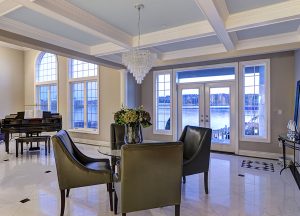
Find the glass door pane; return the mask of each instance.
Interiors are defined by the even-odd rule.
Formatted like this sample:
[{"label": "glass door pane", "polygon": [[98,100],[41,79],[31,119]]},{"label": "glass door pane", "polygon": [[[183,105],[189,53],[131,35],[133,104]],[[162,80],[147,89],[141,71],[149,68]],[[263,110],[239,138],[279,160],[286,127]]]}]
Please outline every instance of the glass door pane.
[{"label": "glass door pane", "polygon": [[181,115],[182,121],[182,130],[186,125],[199,126],[199,116],[200,112],[199,107],[199,99],[200,97],[199,90],[198,88],[196,89],[182,89],[182,107],[181,105],[182,111],[182,117]]},{"label": "glass door pane", "polygon": [[209,95],[210,105],[209,110],[210,122],[210,126],[212,129],[212,141],[213,143],[224,144],[230,144],[230,108],[231,104],[230,87],[214,87],[209,89]]}]

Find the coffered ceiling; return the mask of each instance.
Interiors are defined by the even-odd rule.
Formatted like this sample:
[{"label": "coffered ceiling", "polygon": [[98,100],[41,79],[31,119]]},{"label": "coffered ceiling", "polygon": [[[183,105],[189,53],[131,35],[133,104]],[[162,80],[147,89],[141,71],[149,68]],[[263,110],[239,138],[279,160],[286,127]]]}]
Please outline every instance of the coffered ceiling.
[{"label": "coffered ceiling", "polygon": [[138,46],[137,10],[133,6],[138,3],[142,3],[146,6],[141,13],[141,46],[157,53],[159,58],[158,64],[173,62],[177,60],[217,54],[224,54],[237,52],[242,53],[251,50],[263,51],[267,47],[272,47],[273,52],[300,48],[300,0],[157,0],[30,0],[0,0],[0,29],[30,38],[53,45],[72,50],[76,52],[119,63],[121,62],[121,53]]}]

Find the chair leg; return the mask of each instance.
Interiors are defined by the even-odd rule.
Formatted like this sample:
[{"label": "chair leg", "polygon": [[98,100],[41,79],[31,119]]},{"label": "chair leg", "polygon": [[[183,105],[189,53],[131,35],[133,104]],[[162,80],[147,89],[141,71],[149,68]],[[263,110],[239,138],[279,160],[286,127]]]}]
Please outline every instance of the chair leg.
[{"label": "chair leg", "polygon": [[46,138],[45,143],[45,156],[47,156],[47,150],[48,152],[47,146],[47,142],[48,142]]},{"label": "chair leg", "polygon": [[175,205],[175,216],[180,216],[180,205]]},{"label": "chair leg", "polygon": [[60,216],[63,216],[64,215],[65,203],[65,190],[60,190],[61,194],[61,209]]},{"label": "chair leg", "polygon": [[205,189],[205,193],[208,194],[208,172],[204,172],[204,179]]},{"label": "chair leg", "polygon": [[23,155],[23,140],[21,143],[21,155]]},{"label": "chair leg", "polygon": [[51,141],[49,137],[48,142],[48,153],[50,154]]},{"label": "chair leg", "polygon": [[183,181],[183,184],[187,183],[186,182],[186,176],[184,176],[182,177]]},{"label": "chair leg", "polygon": [[18,141],[16,141],[16,157],[18,157]]},{"label": "chair leg", "polygon": [[108,183],[107,185],[108,185],[109,198],[110,202],[110,210],[113,211],[113,194],[112,183]]},{"label": "chair leg", "polygon": [[69,197],[70,189],[67,189],[66,197]]},{"label": "chair leg", "polygon": [[118,201],[118,200],[116,192],[114,192],[114,214],[117,215]]}]

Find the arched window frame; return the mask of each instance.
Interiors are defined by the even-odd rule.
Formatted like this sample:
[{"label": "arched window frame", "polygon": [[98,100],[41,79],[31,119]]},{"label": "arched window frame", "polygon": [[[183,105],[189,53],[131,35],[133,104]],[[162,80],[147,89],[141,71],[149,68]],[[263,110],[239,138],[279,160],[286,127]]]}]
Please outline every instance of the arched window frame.
[{"label": "arched window frame", "polygon": [[[69,59],[68,64],[69,71],[68,80],[69,85],[68,90],[68,102],[69,124],[69,131],[86,133],[93,134],[99,134],[100,114],[100,89],[99,82],[100,70],[100,66],[95,64],[96,68],[94,72],[96,71],[96,74],[93,73],[93,70],[88,69],[82,64],[92,64],[90,63],[75,59]],[[97,111],[96,115],[97,127],[89,127],[89,120],[90,113],[88,113],[88,83],[92,82],[96,82],[97,100],[98,100],[97,105]],[[83,112],[83,125],[77,126],[75,124],[74,114],[73,99],[74,94],[73,90],[74,85],[78,85],[79,84],[81,89],[77,91],[83,91],[83,107],[84,105]],[[73,65],[74,61],[77,61],[78,65]],[[75,74],[74,72],[74,68],[77,67]],[[96,119],[93,118],[92,122]]]},{"label": "arched window frame", "polygon": [[[34,99],[37,110],[38,109],[46,111],[58,112],[58,107],[59,99],[58,101],[59,96],[58,87],[58,60],[57,55],[51,53],[41,52],[38,56],[36,60],[35,68],[34,85],[35,83],[34,92]],[[48,54],[53,55],[55,58],[55,71],[56,69],[55,79],[52,79],[44,81],[45,80],[41,81],[39,79],[41,71],[40,65],[41,66],[42,59]],[[46,107],[41,104],[40,99],[40,92],[42,89],[43,87],[43,89],[47,95],[47,105]],[[51,102],[55,97],[56,101],[56,106],[55,108],[51,107]],[[55,94],[56,91],[56,96]]]}]

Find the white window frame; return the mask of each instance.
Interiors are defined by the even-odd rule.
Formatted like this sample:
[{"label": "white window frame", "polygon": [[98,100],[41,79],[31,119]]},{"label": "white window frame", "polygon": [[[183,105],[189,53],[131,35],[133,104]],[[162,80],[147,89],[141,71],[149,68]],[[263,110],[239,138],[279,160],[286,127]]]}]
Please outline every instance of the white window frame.
[{"label": "white window frame", "polygon": [[[239,83],[240,89],[239,87],[240,97],[239,99],[240,103],[240,111],[239,109],[240,117],[240,141],[255,142],[270,143],[270,59],[259,59],[261,60],[256,60],[239,62]],[[264,65],[265,67],[265,102],[266,116],[265,120],[266,130],[266,135],[265,137],[253,135],[244,135],[245,126],[244,121],[244,108],[245,104],[244,99],[244,67],[247,66],[258,66],[260,65]]]},{"label": "white window frame", "polygon": [[[51,111],[51,99],[50,86],[52,85],[56,85],[57,89],[57,112],[59,112],[59,88],[58,84],[59,76],[58,72],[59,70],[58,59],[57,55],[53,54],[56,58],[56,80],[50,81],[43,81],[41,82],[37,81],[37,77],[38,77],[37,73],[39,73],[39,65],[42,59],[42,57],[47,53],[45,52],[40,52],[36,59],[34,79],[34,100],[35,104],[33,104],[37,107],[40,107],[39,100],[40,99],[38,95],[39,91],[37,91],[37,88],[43,86],[47,86],[48,88],[48,111]],[[29,106],[31,106],[30,104]]]},{"label": "white window frame", "polygon": [[[153,71],[153,134],[170,135],[174,134],[173,133],[173,93],[173,75],[172,70],[162,70],[160,71]],[[157,88],[156,81],[158,76],[161,75],[166,75],[164,74],[169,74],[170,76],[170,130],[167,130],[157,129],[156,125],[157,115],[156,111],[157,109]]]},{"label": "white window frame", "polygon": [[[68,110],[69,116],[68,127],[68,131],[73,132],[80,133],[95,134],[99,134],[100,122],[100,99],[99,95],[100,89],[99,81],[100,71],[100,67],[101,66],[97,65],[97,76],[84,77],[78,78],[72,78],[72,59],[69,59],[68,64],[68,69],[69,73],[68,78]],[[75,83],[84,83],[84,128],[73,128],[73,116],[72,109],[73,111],[72,102],[73,95],[72,88],[72,84]],[[89,128],[87,128],[87,91],[87,82],[89,82],[90,81],[96,81],[97,83],[98,111],[98,125],[97,129]]]}]

